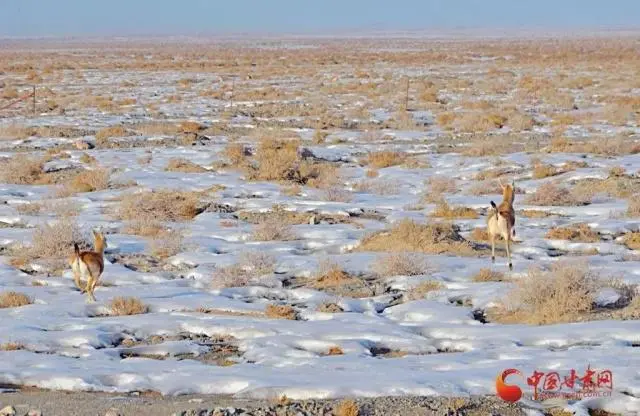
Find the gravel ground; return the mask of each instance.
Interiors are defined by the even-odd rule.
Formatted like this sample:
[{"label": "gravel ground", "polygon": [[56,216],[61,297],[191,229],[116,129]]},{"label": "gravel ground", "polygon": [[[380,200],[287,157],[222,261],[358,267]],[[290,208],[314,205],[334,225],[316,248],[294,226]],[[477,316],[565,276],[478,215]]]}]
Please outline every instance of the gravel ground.
[{"label": "gravel ground", "polygon": [[286,403],[278,403],[274,401],[238,399],[229,396],[189,395],[174,397],[163,397],[156,395],[118,395],[99,393],[75,392],[62,392],[35,390],[23,390],[19,391],[0,393],[0,416],[6,415],[1,411],[6,409],[11,415],[9,406],[13,407],[16,416],[36,416],[40,414],[46,416],[119,416],[142,415],[217,416],[235,415],[252,416],[353,416],[376,415],[385,416],[400,415],[404,416],[451,415],[496,415],[513,416],[526,414],[520,407],[508,404],[494,397],[482,397],[460,398],[402,396],[391,397],[363,398],[354,401],[326,400],[293,401]]}]

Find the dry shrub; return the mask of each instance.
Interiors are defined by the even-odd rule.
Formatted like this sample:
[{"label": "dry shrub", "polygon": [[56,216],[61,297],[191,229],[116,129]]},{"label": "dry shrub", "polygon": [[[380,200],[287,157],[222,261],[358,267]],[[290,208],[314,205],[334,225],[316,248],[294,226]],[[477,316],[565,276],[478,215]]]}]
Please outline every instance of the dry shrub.
[{"label": "dry shrub", "polygon": [[93,170],[84,170],[75,175],[63,184],[56,193],[58,197],[64,197],[80,193],[99,191],[107,189],[109,186],[111,171],[108,169],[95,169]]},{"label": "dry shrub", "polygon": [[179,131],[183,132],[184,133],[196,133],[204,129],[205,127],[200,124],[200,123],[192,121],[184,121],[179,124]]},{"label": "dry shrub", "polygon": [[183,250],[183,233],[179,230],[171,230],[165,229],[154,235],[149,243],[149,248],[152,255],[161,258],[167,258],[175,255],[179,253]]},{"label": "dry shrub", "polygon": [[457,189],[456,183],[455,179],[449,177],[441,176],[433,176],[428,179],[429,191],[434,194],[455,193]]},{"label": "dry shrub", "polygon": [[432,268],[420,253],[408,252],[398,252],[380,256],[373,262],[372,267],[373,271],[377,274],[384,277],[395,276],[412,276],[430,273]]},{"label": "dry shrub", "polygon": [[337,304],[332,302],[327,302],[320,304],[317,308],[318,313],[319,312],[328,313],[339,313],[344,312],[344,309]]},{"label": "dry shrub", "polygon": [[322,355],[331,356],[340,355],[344,355],[344,352],[340,346],[331,346],[328,351],[324,354]]},{"label": "dry shrub", "polygon": [[240,254],[238,263],[230,266],[217,268],[213,273],[212,286],[216,289],[234,287],[240,287],[248,285],[251,280],[275,272],[276,261],[274,257],[267,253],[259,251],[248,251]]},{"label": "dry shrub", "polygon": [[510,128],[517,132],[528,130],[531,130],[535,125],[534,119],[530,116],[525,114],[519,113],[514,113],[508,117],[507,124]]},{"label": "dry shrub", "polygon": [[323,194],[323,200],[327,201],[336,202],[348,202],[352,201],[353,197],[352,193],[345,189],[341,188],[337,186],[333,186],[328,188],[324,189]]},{"label": "dry shrub", "polygon": [[76,243],[86,246],[88,245],[78,225],[69,218],[64,218],[55,222],[38,226],[34,231],[32,240],[32,244],[26,251],[27,256],[33,258],[67,258],[73,251],[73,244]]},{"label": "dry shrub", "polygon": [[366,177],[371,178],[375,178],[379,176],[379,171],[375,169],[368,169],[366,172]]},{"label": "dry shrub", "polygon": [[628,205],[626,213],[627,216],[632,217],[640,217],[640,195],[636,195],[628,200]]},{"label": "dry shrub", "polygon": [[243,165],[247,156],[250,156],[250,152],[248,152],[244,145],[240,143],[229,143],[222,152],[222,155],[234,166],[239,167]]},{"label": "dry shrub", "polygon": [[431,214],[433,217],[451,219],[458,218],[473,219],[478,218],[478,213],[474,209],[466,207],[451,207],[446,201],[442,200],[437,203],[435,209]]},{"label": "dry shrub", "polygon": [[133,297],[115,297],[110,303],[111,315],[116,316],[134,315],[139,314],[143,314],[148,312],[148,307],[142,301],[137,298]]},{"label": "dry shrub", "polygon": [[13,342],[8,342],[0,345],[0,350],[3,351],[12,351],[21,350],[25,348],[26,347],[22,344]]},{"label": "dry shrub", "polygon": [[288,241],[293,240],[296,238],[289,224],[283,221],[281,215],[272,215],[274,216],[267,217],[258,223],[251,235],[251,239],[254,241]]},{"label": "dry shrub", "polygon": [[289,305],[280,305],[268,304],[265,310],[265,314],[268,318],[275,319],[280,319],[297,320],[297,313],[294,308]]},{"label": "dry shrub", "polygon": [[565,240],[589,243],[597,242],[600,241],[600,237],[598,233],[592,230],[587,224],[581,223],[582,224],[577,224],[567,227],[555,227],[548,231],[545,238],[550,239]]},{"label": "dry shrub", "polygon": [[40,159],[33,158],[23,154],[17,154],[12,157],[1,162],[0,163],[0,182],[4,183],[19,184],[33,184],[38,182],[43,174],[43,170],[44,162]]},{"label": "dry shrub", "polygon": [[98,145],[103,145],[107,143],[109,138],[116,137],[124,137],[128,136],[128,132],[124,127],[120,126],[110,126],[100,129],[95,135],[96,141]]},{"label": "dry shrub", "polygon": [[477,282],[501,282],[505,281],[505,277],[504,273],[494,271],[488,268],[482,268],[479,272],[472,277],[472,281]]},{"label": "dry shrub", "polygon": [[471,233],[470,234],[470,238],[475,241],[489,241],[489,235],[486,227],[475,227]]},{"label": "dry shrub", "polygon": [[554,176],[560,173],[554,166],[540,163],[534,165],[532,172],[533,179],[540,179],[548,177]]},{"label": "dry shrub", "polygon": [[165,171],[175,172],[190,173],[197,173],[208,172],[208,170],[201,166],[195,163],[190,161],[183,158],[171,158],[166,166]]},{"label": "dry shrub", "polygon": [[379,179],[363,180],[359,181],[353,184],[353,190],[356,192],[370,193],[378,195],[396,195],[400,193],[400,188],[401,184],[395,179],[378,178]]},{"label": "dry shrub", "polygon": [[492,310],[490,314],[493,320],[503,323],[522,323],[538,325],[573,322],[593,310],[596,295],[603,285],[598,281],[597,276],[585,263],[562,261],[552,265],[550,271],[543,271],[539,269],[531,269],[526,276],[516,281],[516,287],[509,296],[508,303],[503,308]]},{"label": "dry shrub", "polygon": [[282,140],[270,138],[265,138],[260,141],[257,149],[256,156],[257,167],[254,167],[249,174],[249,179],[269,181],[290,180],[295,180],[299,161],[298,149],[299,147],[299,140]]},{"label": "dry shrub", "polygon": [[368,155],[367,162],[368,165],[375,169],[379,169],[398,165],[403,164],[407,157],[405,153],[400,152],[384,151],[378,152],[373,152]]},{"label": "dry shrub", "polygon": [[445,287],[443,284],[435,280],[426,280],[408,290],[404,295],[405,301],[412,301],[417,300],[424,299],[427,294],[434,291],[438,291],[444,289]]},{"label": "dry shrub", "polygon": [[474,113],[463,113],[461,116],[457,117],[453,124],[456,129],[462,132],[474,133],[475,132],[486,132],[497,128],[501,128],[505,125],[507,118],[501,114],[491,113]]},{"label": "dry shrub", "polygon": [[619,177],[609,177],[605,179],[596,179],[590,178],[577,181],[571,190],[572,194],[580,198],[587,199],[591,199],[597,195],[604,195],[617,198],[629,198],[640,194],[640,180],[630,177],[623,176]]},{"label": "dry shrub", "polygon": [[360,412],[359,407],[355,401],[350,399],[345,399],[338,403],[333,410],[335,416],[359,416]]},{"label": "dry shrub", "polygon": [[323,259],[320,261],[319,268],[313,281],[312,287],[320,289],[345,285],[353,280],[354,278],[341,268],[338,264],[327,259]]},{"label": "dry shrub", "polygon": [[151,218],[157,221],[173,221],[188,220],[194,218],[199,212],[199,203],[198,194],[194,192],[172,190],[164,189],[166,190],[148,191],[128,194],[123,196],[117,210],[117,214],[120,219],[137,221],[147,218]]},{"label": "dry shrub", "polygon": [[630,249],[635,250],[640,250],[640,232],[631,232],[633,233],[628,233],[624,236],[623,241],[625,245],[626,246]]},{"label": "dry shrub", "polygon": [[529,210],[522,210],[517,213],[517,215],[520,215],[527,218],[544,218],[556,215],[551,212],[539,210],[535,210],[531,209]]},{"label": "dry shrub", "polygon": [[574,206],[587,205],[591,200],[581,195],[578,195],[565,188],[550,182],[542,185],[533,193],[529,195],[525,198],[525,203],[533,205],[550,206]]},{"label": "dry shrub", "polygon": [[122,230],[123,233],[137,235],[147,237],[154,237],[159,235],[165,231],[166,227],[159,221],[153,218],[152,216],[147,215],[138,219],[128,222]]},{"label": "dry shrub", "polygon": [[445,223],[435,223],[421,224],[405,219],[384,231],[374,233],[364,238],[361,243],[360,250],[370,251],[397,252],[410,251],[437,254],[450,253],[460,255],[472,255],[476,254],[472,245],[459,235],[459,229],[455,224]]},{"label": "dry shrub", "polygon": [[11,291],[5,291],[0,294],[0,308],[10,308],[19,307],[31,304],[32,302],[31,298],[24,294],[19,292]]},{"label": "dry shrub", "polygon": [[622,177],[626,176],[626,169],[622,166],[614,166],[609,169],[608,173],[609,177]]}]

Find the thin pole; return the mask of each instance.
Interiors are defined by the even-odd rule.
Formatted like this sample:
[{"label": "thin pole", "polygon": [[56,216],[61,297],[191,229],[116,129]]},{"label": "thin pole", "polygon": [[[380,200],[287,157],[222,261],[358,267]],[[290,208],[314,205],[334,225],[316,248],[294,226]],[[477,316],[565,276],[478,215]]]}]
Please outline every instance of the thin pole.
[{"label": "thin pole", "polygon": [[33,96],[32,104],[33,114],[35,117],[36,113],[36,87],[34,84],[33,87],[32,98]]},{"label": "thin pole", "polygon": [[407,79],[406,93],[405,100],[405,111],[408,111],[409,92],[410,83],[410,79],[408,76]]}]

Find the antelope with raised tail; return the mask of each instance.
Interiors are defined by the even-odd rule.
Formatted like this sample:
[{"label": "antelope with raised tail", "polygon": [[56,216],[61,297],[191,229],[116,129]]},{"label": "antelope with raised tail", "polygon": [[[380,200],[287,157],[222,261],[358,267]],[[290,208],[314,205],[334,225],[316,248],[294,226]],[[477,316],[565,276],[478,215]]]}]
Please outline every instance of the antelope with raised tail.
[{"label": "antelope with raised tail", "polygon": [[515,212],[513,206],[515,194],[515,183],[508,184],[504,185],[500,180],[500,185],[502,189],[503,200],[497,207],[494,201],[490,201],[492,207],[487,222],[487,230],[491,244],[492,254],[492,262],[495,262],[495,240],[497,236],[501,236],[505,241],[506,250],[508,261],[509,271],[513,268],[512,263],[510,246],[515,236]]}]

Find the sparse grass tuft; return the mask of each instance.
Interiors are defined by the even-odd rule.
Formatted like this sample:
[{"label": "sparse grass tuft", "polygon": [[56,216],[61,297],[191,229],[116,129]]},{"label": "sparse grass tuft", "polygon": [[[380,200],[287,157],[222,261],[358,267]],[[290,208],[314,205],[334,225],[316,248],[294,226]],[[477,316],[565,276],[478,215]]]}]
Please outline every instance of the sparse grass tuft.
[{"label": "sparse grass tuft", "polygon": [[466,207],[450,207],[446,201],[442,200],[443,201],[438,202],[435,209],[431,215],[438,218],[453,219],[457,218],[474,219],[479,217],[478,213],[473,209]]},{"label": "sparse grass tuft", "polygon": [[280,217],[275,215],[266,218],[256,225],[251,235],[251,239],[254,241],[287,241],[295,239],[295,235],[290,227],[287,223],[282,221]]},{"label": "sparse grass tuft", "polygon": [[427,294],[434,291],[438,291],[444,289],[445,287],[443,284],[435,280],[426,280],[411,288],[404,294],[405,301],[412,301],[424,299]]},{"label": "sparse grass tuft", "polygon": [[13,342],[6,342],[8,343],[1,344],[0,347],[0,351],[12,351],[21,350],[25,348],[26,347],[22,344]]},{"label": "sparse grass tuft", "polygon": [[482,268],[479,272],[472,277],[472,281],[477,282],[501,282],[505,281],[505,277],[504,273],[494,271],[488,268]]},{"label": "sparse grass tuft", "polygon": [[201,166],[195,163],[182,158],[171,158],[168,163],[166,169],[164,170],[172,172],[193,173],[197,173],[208,172],[208,170]]},{"label": "sparse grass tuft", "polygon": [[73,244],[78,243],[82,245],[88,245],[85,241],[84,237],[76,222],[67,217],[52,223],[38,226],[34,231],[32,241],[32,245],[26,249],[26,255],[31,258],[52,258],[63,259],[70,255],[73,251]]},{"label": "sparse grass tuft", "polygon": [[152,255],[161,258],[167,258],[175,255],[179,253],[183,250],[183,236],[181,230],[171,229],[164,229],[151,238],[149,244],[149,248]]},{"label": "sparse grass tuft", "polygon": [[121,200],[116,214],[122,219],[136,221],[145,218],[152,218],[157,221],[173,221],[188,220],[193,218],[199,213],[198,206],[199,201],[197,193],[186,191],[168,190],[163,190],[139,192],[124,195]]},{"label": "sparse grass tuft", "polygon": [[623,241],[625,245],[626,246],[630,249],[635,250],[640,250],[640,232],[631,232],[633,233],[628,233],[624,236]]},{"label": "sparse grass tuft", "polygon": [[640,195],[636,195],[628,200],[628,205],[627,209],[626,214],[629,217],[640,217]]},{"label": "sparse grass tuft", "polygon": [[565,240],[580,242],[591,243],[600,241],[600,237],[598,233],[594,231],[586,224],[577,224],[567,227],[555,227],[549,230],[544,238],[550,239]]},{"label": "sparse grass tuft", "polygon": [[124,127],[120,126],[112,126],[101,129],[97,132],[95,136],[96,137],[96,141],[99,146],[105,146],[110,138],[115,137],[124,137],[128,136],[128,132]]},{"label": "sparse grass tuft", "polygon": [[373,152],[368,155],[367,163],[371,168],[378,169],[389,167],[402,164],[406,159],[406,154],[400,152],[384,151],[378,152]]},{"label": "sparse grass tuft", "polygon": [[384,277],[395,276],[412,276],[419,275],[431,272],[432,268],[424,258],[421,253],[405,252],[399,252],[397,253],[392,253],[379,256],[372,265],[373,271],[377,274]]},{"label": "sparse grass tuft", "polygon": [[111,315],[116,316],[134,315],[139,314],[144,314],[148,312],[148,307],[137,298],[133,297],[116,297],[110,302]]},{"label": "sparse grass tuft", "polygon": [[19,292],[11,291],[5,291],[0,294],[0,308],[12,308],[19,307],[27,305],[32,304],[31,298],[24,294]]},{"label": "sparse grass tuft", "polygon": [[565,188],[549,182],[542,185],[532,194],[528,195],[525,199],[525,203],[533,205],[550,206],[576,206],[589,204],[590,200],[584,196],[574,194],[569,190]]},{"label": "sparse grass tuft", "polygon": [[315,288],[321,289],[343,285],[353,280],[353,278],[337,264],[327,259],[324,259],[320,261],[319,269],[315,276],[315,280],[312,285]]},{"label": "sparse grass tuft", "polygon": [[212,286],[216,289],[234,287],[240,287],[248,285],[251,280],[267,274],[271,274],[275,270],[276,262],[275,258],[267,253],[259,251],[248,251],[240,254],[238,262],[230,266],[217,268],[213,273]]},{"label": "sparse grass tuft", "polygon": [[44,163],[41,159],[37,159],[23,154],[17,154],[9,159],[5,160],[0,163],[0,182],[4,183],[19,184],[34,184],[38,182],[43,172]]},{"label": "sparse grass tuft", "polygon": [[111,172],[107,169],[95,169],[93,170],[84,170],[74,176],[64,183],[62,185],[58,190],[57,195],[59,197],[65,197],[80,193],[91,192],[103,190],[108,188]]},{"label": "sparse grass tuft", "polygon": [[366,251],[403,252],[411,251],[438,254],[449,253],[468,256],[476,254],[474,247],[460,236],[458,227],[454,224],[438,223],[419,224],[410,220],[404,220],[384,231],[375,233],[364,238],[359,248]]}]

